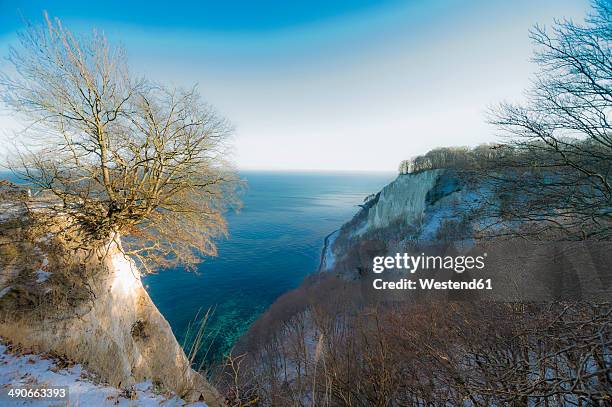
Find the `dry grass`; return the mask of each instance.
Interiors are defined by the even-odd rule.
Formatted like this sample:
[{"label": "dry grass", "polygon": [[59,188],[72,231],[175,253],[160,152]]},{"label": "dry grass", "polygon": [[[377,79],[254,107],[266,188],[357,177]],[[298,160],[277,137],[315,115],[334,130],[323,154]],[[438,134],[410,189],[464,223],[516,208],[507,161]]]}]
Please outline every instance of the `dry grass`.
[{"label": "dry grass", "polygon": [[[82,307],[93,301],[92,292],[85,266],[88,262],[88,253],[67,250],[65,245],[31,216],[0,223],[0,288],[12,287],[0,300],[0,319],[10,316],[13,320],[21,318],[44,320],[51,316],[55,318],[74,317],[75,313],[86,312]],[[39,281],[39,269],[49,273],[47,280]]]}]

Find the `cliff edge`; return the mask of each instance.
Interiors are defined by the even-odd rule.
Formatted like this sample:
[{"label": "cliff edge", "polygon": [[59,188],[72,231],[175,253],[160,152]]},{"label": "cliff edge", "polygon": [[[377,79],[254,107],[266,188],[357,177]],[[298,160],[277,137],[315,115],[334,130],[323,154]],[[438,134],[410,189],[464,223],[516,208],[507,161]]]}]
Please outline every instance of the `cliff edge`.
[{"label": "cliff edge", "polygon": [[123,253],[118,235],[99,249],[68,252],[60,241],[47,231],[38,231],[22,220],[18,222],[4,221],[0,226],[0,336],[9,341],[37,352],[59,355],[82,364],[90,371],[98,375],[101,381],[115,387],[129,389],[137,383],[149,380],[188,401],[204,401],[210,406],[223,405],[218,392],[198,373],[193,370],[183,350],[172,333],[171,327],[155,306],[142,284],[139,271],[133,261]]}]

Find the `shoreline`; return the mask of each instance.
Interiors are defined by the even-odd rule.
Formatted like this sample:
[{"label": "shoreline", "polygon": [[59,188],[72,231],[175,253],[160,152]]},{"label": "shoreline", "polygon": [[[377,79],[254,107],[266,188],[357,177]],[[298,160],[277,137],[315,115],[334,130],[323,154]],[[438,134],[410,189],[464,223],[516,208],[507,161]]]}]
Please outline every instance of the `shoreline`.
[{"label": "shoreline", "polygon": [[341,229],[339,228],[325,236],[324,241],[324,245],[321,251],[320,260],[319,265],[317,269],[317,273],[321,272],[321,270],[325,261],[325,257],[331,236],[338,232]]}]

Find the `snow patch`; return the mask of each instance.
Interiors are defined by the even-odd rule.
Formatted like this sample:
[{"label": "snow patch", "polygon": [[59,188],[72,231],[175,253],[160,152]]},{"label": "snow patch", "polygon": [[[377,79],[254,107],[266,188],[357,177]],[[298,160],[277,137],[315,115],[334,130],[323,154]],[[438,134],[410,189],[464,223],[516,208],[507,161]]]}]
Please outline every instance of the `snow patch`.
[{"label": "snow patch", "polygon": [[4,221],[8,220],[12,218],[16,218],[22,215],[24,211],[22,206],[14,203],[0,203],[0,221]]},{"label": "snow patch", "polygon": [[[125,397],[122,390],[101,384],[97,384],[88,379],[89,374],[81,365],[77,364],[68,368],[58,369],[53,360],[39,355],[16,355],[7,353],[7,347],[0,342],[0,388],[5,389],[17,386],[39,387],[52,386],[65,386],[69,388],[69,402],[56,402],[52,405],[81,406],[129,406],[150,407],[163,405],[171,407],[188,405],[185,401],[177,397],[169,398],[154,392],[152,383],[148,381],[134,385],[135,400],[131,400]],[[43,401],[23,400],[9,402],[11,406],[47,406],[50,402]],[[194,407],[206,407],[205,403],[188,404]],[[7,400],[0,400],[1,406]]]},{"label": "snow patch", "polygon": [[47,270],[49,263],[48,259],[45,255],[44,257],[41,266],[36,272],[37,278],[36,283],[41,283],[47,280],[51,274],[51,272],[47,271]]},{"label": "snow patch", "polygon": [[42,243],[47,242],[54,236],[53,233],[48,232],[45,236],[40,237],[34,240],[38,243]]},{"label": "snow patch", "polygon": [[0,298],[1,298],[9,292],[12,288],[12,286],[8,286],[6,287],[1,290],[0,291]]}]

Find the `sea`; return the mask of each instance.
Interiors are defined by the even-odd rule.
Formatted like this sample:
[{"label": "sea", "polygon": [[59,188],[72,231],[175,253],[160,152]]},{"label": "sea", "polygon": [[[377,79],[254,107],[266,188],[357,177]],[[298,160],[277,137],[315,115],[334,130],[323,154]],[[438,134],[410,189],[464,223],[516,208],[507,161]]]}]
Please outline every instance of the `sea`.
[{"label": "sea", "polygon": [[218,363],[231,349],[236,340],[248,330],[250,324],[255,320],[282,294],[297,287],[307,275],[317,271],[325,237],[351,219],[366,196],[376,192],[396,177],[393,173],[271,172],[244,172],[240,174],[248,185],[242,198],[243,206],[239,212],[227,214],[230,236],[218,242],[218,256],[204,259],[195,273],[180,269],[166,270],[144,277],[143,282],[154,302],[170,324],[179,342],[188,349],[195,332],[194,328],[201,317],[211,310],[205,326],[205,340],[200,352],[208,364]]}]

